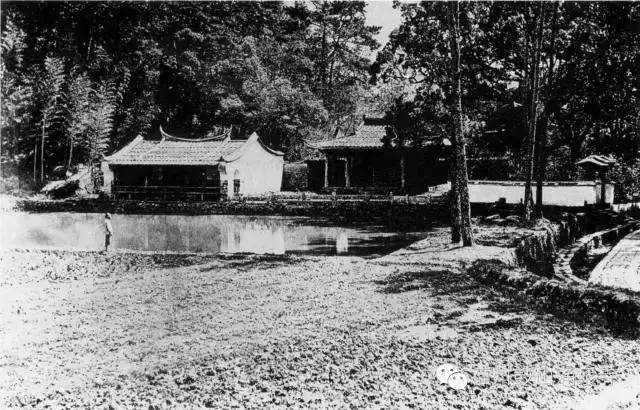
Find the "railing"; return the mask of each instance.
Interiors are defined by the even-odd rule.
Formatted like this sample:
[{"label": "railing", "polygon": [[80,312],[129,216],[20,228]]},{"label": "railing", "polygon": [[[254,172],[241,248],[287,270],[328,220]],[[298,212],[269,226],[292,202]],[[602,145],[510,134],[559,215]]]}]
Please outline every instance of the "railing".
[{"label": "railing", "polygon": [[173,200],[215,201],[219,200],[221,196],[220,187],[177,186],[134,186],[112,185],[112,194],[115,199],[127,199],[131,200],[140,199]]}]

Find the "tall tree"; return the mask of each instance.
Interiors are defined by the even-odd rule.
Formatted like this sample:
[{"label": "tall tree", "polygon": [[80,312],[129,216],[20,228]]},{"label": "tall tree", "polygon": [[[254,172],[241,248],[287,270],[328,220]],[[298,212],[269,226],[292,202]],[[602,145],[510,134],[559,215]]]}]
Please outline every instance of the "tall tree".
[{"label": "tall tree", "polygon": [[559,32],[559,18],[561,3],[556,1],[553,6],[553,10],[548,52],[546,53],[545,60],[547,63],[547,70],[545,83],[543,88],[544,98],[544,102],[537,129],[536,146],[535,150],[536,156],[536,166],[537,170],[536,179],[536,217],[543,218],[543,194],[544,182],[546,177],[547,157],[547,146],[549,139],[548,133],[549,127],[549,122],[557,109],[559,100],[558,96],[555,92],[555,73],[558,60],[556,52]]},{"label": "tall tree", "polygon": [[66,131],[68,143],[68,155],[66,163],[66,169],[68,173],[71,169],[74,151],[74,148],[80,144],[86,137],[88,129],[91,124],[91,83],[86,73],[73,72],[69,81],[65,104],[66,114]]},{"label": "tall tree", "polygon": [[459,3],[423,2],[419,4],[401,4],[404,22],[391,37],[391,41],[379,55],[373,69],[377,79],[384,81],[403,81],[417,87],[415,102],[422,115],[424,127],[422,133],[446,136],[451,140],[450,174],[451,178],[452,242],[458,242],[461,238],[465,246],[473,244],[470,213],[466,156],[465,128],[477,113],[476,104],[468,97],[478,94],[483,87],[482,71],[479,67],[481,50],[476,46],[480,37],[478,21],[486,14],[486,5],[481,3],[465,4],[462,11]]},{"label": "tall tree", "polygon": [[35,96],[37,105],[39,106],[39,119],[37,125],[40,138],[38,148],[38,140],[34,137],[34,182],[36,182],[36,166],[37,154],[39,151],[39,162],[40,168],[39,179],[39,183],[43,184],[45,180],[45,159],[46,139],[48,134],[51,129],[59,124],[62,118],[63,86],[65,79],[63,61],[62,59],[53,57],[47,57],[44,62],[44,66],[36,75]]},{"label": "tall tree", "polygon": [[528,126],[528,133],[526,143],[525,174],[524,203],[523,217],[524,221],[529,222],[531,218],[533,202],[532,188],[534,169],[536,137],[536,130],[538,118],[538,101],[540,82],[540,60],[542,43],[543,25],[544,17],[543,13],[544,7],[544,3],[540,2],[538,6],[538,12],[536,16],[536,29],[535,34],[532,38],[533,53],[531,53],[530,66],[529,114],[527,118]]},{"label": "tall tree", "polygon": [[115,109],[115,94],[112,84],[106,82],[99,85],[97,89],[93,92],[90,105],[89,120],[85,143],[87,148],[89,169],[91,174],[94,185],[96,181],[96,166],[103,158],[106,151],[109,146],[109,137],[113,127],[113,117]]},{"label": "tall tree", "polygon": [[[459,202],[451,204],[456,213],[459,207],[459,215],[453,215],[460,223],[452,222],[452,228],[454,232],[458,224],[464,247],[473,245],[473,237],[471,221],[468,185],[467,163],[461,97],[461,77],[460,60],[461,56],[460,43],[460,23],[459,19],[460,9],[459,0],[448,4],[448,20],[451,56],[452,98],[452,107],[451,111],[453,122],[453,167],[452,190],[458,193],[453,195],[453,200]],[[455,232],[451,239],[456,239]]]},{"label": "tall tree", "polygon": [[17,154],[15,150],[18,143],[17,141],[29,122],[31,114],[30,107],[32,95],[32,89],[28,78],[24,75],[23,54],[25,46],[25,33],[15,24],[11,15],[6,17],[1,40],[0,77],[1,96],[0,101],[1,106],[0,119],[0,177],[5,177],[5,163],[15,163],[15,158],[10,154]]}]

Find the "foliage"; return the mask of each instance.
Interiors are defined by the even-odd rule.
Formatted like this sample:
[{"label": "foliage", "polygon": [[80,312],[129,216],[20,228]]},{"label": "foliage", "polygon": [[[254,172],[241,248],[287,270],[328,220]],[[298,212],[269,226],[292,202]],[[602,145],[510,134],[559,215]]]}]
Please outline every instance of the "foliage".
[{"label": "foliage", "polygon": [[[35,107],[38,113],[37,122],[33,124],[34,146],[33,169],[33,174],[34,182],[38,181],[41,186],[45,183],[45,153],[47,150],[46,140],[50,132],[56,132],[63,119],[63,92],[62,88],[65,82],[65,78],[63,62],[61,58],[51,57],[46,57],[43,66],[34,68],[34,101]],[[40,165],[39,180],[36,173],[38,159],[37,152],[39,152],[39,163]],[[39,147],[37,138],[39,135],[40,141]]]},{"label": "foliage", "polygon": [[[640,43],[638,39],[639,4],[593,2],[544,3],[541,35],[539,104],[536,108],[538,118],[535,136],[536,175],[538,179],[574,179],[582,176],[574,162],[591,153],[618,155],[628,162],[637,157],[640,149],[640,60]],[[538,5],[529,3],[495,3],[461,3],[462,60],[462,101],[470,153],[475,158],[508,158],[508,178],[519,179],[524,178],[525,139],[531,103],[532,63],[534,58]],[[413,96],[400,95],[389,111],[396,118],[411,118],[397,132],[411,138],[414,127],[429,135],[450,135],[451,113],[447,99],[450,76],[447,71],[447,33],[441,9],[437,3],[423,2],[418,4],[397,3],[404,20],[372,66],[373,80],[399,90],[413,88]],[[416,126],[418,119],[424,119],[425,124]]]},{"label": "foliage", "polygon": [[[287,159],[299,159],[304,153],[304,139],[335,130],[356,114],[357,102],[367,87],[368,53],[377,46],[374,37],[378,28],[366,26],[364,1],[324,3],[235,2],[183,3],[139,2],[46,2],[2,3],[2,155],[26,173],[37,160],[43,174],[62,164],[71,169],[74,164],[96,162],[107,146],[112,150],[120,148],[137,135],[152,136],[160,123],[178,135],[196,137],[204,135],[217,126],[233,126],[237,134],[245,136],[256,130],[272,148],[286,151]],[[36,149],[33,140],[37,128],[38,145]]]},{"label": "foliage", "polygon": [[640,201],[640,158],[638,158],[633,161],[628,162],[620,159],[609,173],[609,180],[614,184],[615,190],[615,198],[617,202],[621,202]]}]

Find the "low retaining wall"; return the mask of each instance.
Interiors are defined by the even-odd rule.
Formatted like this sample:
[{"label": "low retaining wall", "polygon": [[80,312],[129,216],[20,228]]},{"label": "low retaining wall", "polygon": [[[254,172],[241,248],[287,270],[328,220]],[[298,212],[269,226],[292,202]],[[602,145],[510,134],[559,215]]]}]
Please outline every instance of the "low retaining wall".
[{"label": "low retaining wall", "polygon": [[[575,242],[569,249],[580,248],[608,235],[619,235],[629,231],[640,223],[609,211],[598,211],[587,214],[565,214],[559,222],[546,225],[544,230],[534,233],[517,241],[513,250],[519,264],[528,269],[516,270],[499,261],[479,261],[472,265],[468,273],[483,283],[513,292],[527,301],[559,315],[604,322],[607,326],[618,329],[640,328],[640,295],[622,290],[607,289],[593,285],[581,280],[572,280],[552,263],[559,248]],[[599,232],[582,236],[595,230]],[[614,225],[615,228],[602,229]]]},{"label": "low retaining wall", "polygon": [[636,297],[625,292],[606,289],[585,285],[571,285],[554,280],[545,279],[531,273],[523,272],[513,273],[513,268],[509,268],[501,262],[477,262],[467,272],[480,282],[506,291],[517,297],[523,298],[527,302],[549,311],[561,317],[603,323],[614,330],[623,331],[636,331],[640,326],[640,297]]},{"label": "low retaining wall", "polygon": [[[599,235],[612,235],[619,230],[631,229],[638,222],[634,220],[607,210],[599,211],[595,210],[585,213],[563,213],[556,222],[545,224],[544,229],[522,238],[516,243],[515,250],[518,261],[521,265],[539,274],[550,277],[558,273],[555,269],[556,261],[556,254],[559,249],[574,244],[566,249],[573,249],[582,246],[582,241],[594,240]],[[559,251],[564,255],[566,250]]]},{"label": "low retaining wall", "polygon": [[[575,207],[584,206],[585,202],[589,204],[600,203],[601,185],[598,181],[549,181],[544,183],[543,192],[543,205],[549,205]],[[508,204],[517,204],[523,202],[525,181],[492,181],[470,180],[469,185],[469,194],[471,203],[494,203],[503,197]],[[606,194],[607,202],[612,202],[614,195],[614,188],[613,184],[606,184]],[[534,199],[537,191],[534,184],[533,189]]]},{"label": "low retaining wall", "polygon": [[558,255],[554,264],[554,271],[557,276],[563,277],[570,281],[586,284],[588,280],[576,276],[571,266],[575,262],[577,258],[584,258],[590,250],[601,245],[602,243],[607,242],[616,241],[640,227],[640,222],[634,220],[626,217],[624,223],[613,228],[600,231],[584,236],[577,241],[571,246],[561,250]]},{"label": "low retaining wall", "polygon": [[57,201],[49,200],[18,200],[15,204],[15,209],[28,212],[101,212],[135,214],[169,214],[192,215],[222,214],[241,215],[266,215],[299,216],[326,218],[344,223],[355,222],[374,222],[389,225],[428,226],[439,220],[446,222],[450,213],[446,199],[438,197],[424,203],[409,203],[401,200],[369,201],[282,201],[275,198],[269,201],[249,201],[197,202],[163,202],[94,200],[88,199]]},{"label": "low retaining wall", "polygon": [[575,214],[565,213],[558,222],[550,223],[545,225],[545,229],[522,238],[515,244],[515,252],[519,264],[539,274],[546,276],[552,276],[554,272],[553,269],[553,260],[557,249],[573,242],[585,233],[597,226],[608,223],[593,215],[582,213]]}]

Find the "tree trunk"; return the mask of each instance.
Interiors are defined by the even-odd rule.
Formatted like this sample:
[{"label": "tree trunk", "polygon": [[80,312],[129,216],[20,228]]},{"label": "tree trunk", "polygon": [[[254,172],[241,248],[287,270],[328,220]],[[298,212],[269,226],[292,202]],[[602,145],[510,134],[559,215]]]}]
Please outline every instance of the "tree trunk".
[{"label": "tree trunk", "polygon": [[461,224],[460,231],[462,238],[463,246],[473,246],[473,236],[471,224],[470,208],[468,186],[468,179],[466,159],[466,152],[462,118],[461,91],[460,50],[459,38],[460,34],[459,27],[459,0],[454,4],[450,4],[450,44],[452,61],[451,66],[453,85],[452,89],[453,95],[453,102],[451,111],[453,122],[453,128],[455,164],[455,178],[460,204],[460,220]]},{"label": "tree trunk", "polygon": [[548,125],[550,117],[556,112],[557,103],[557,99],[554,93],[554,74],[556,62],[556,41],[558,34],[558,20],[560,3],[556,2],[554,5],[551,38],[551,48],[549,54],[549,64],[546,88],[546,102],[544,112],[539,124],[537,155],[536,213],[539,218],[543,218],[543,185],[546,178],[547,152],[547,145],[549,140],[548,131]]},{"label": "tree trunk", "polygon": [[73,141],[70,137],[69,142],[69,147],[68,160],[66,168],[67,173],[70,173],[71,166],[72,162],[73,148]]},{"label": "tree trunk", "polygon": [[401,189],[404,194],[406,191],[406,152],[404,148],[405,147],[401,147],[400,158],[400,177]]},{"label": "tree trunk", "polygon": [[536,154],[537,162],[536,166],[537,170],[536,191],[536,217],[543,218],[543,185],[546,178],[546,166],[547,162],[546,149],[548,138],[547,132],[548,128],[549,114],[545,111],[539,122],[538,131],[536,141]]},{"label": "tree trunk", "polygon": [[539,11],[537,17],[537,32],[535,44],[535,54],[532,62],[533,66],[531,83],[530,100],[530,111],[528,121],[529,122],[525,163],[525,177],[524,210],[523,219],[527,222],[531,221],[532,206],[533,202],[532,188],[534,163],[537,117],[537,108],[539,81],[539,75],[542,31],[542,17],[543,3],[539,2]]},{"label": "tree trunk", "polygon": [[45,139],[46,137],[45,133],[46,125],[46,115],[43,119],[42,126],[41,144],[40,155],[40,184],[44,184],[44,155]]},{"label": "tree trunk", "polygon": [[37,163],[38,143],[37,136],[34,136],[34,144],[33,165],[33,178],[34,188],[36,187],[37,183]]},{"label": "tree trunk", "polygon": [[461,240],[461,212],[460,197],[458,187],[456,169],[457,171],[456,158],[456,148],[455,150],[456,141],[452,140],[451,152],[449,157],[450,164],[449,169],[451,185],[450,194],[450,208],[451,230],[451,243],[459,243]]}]

